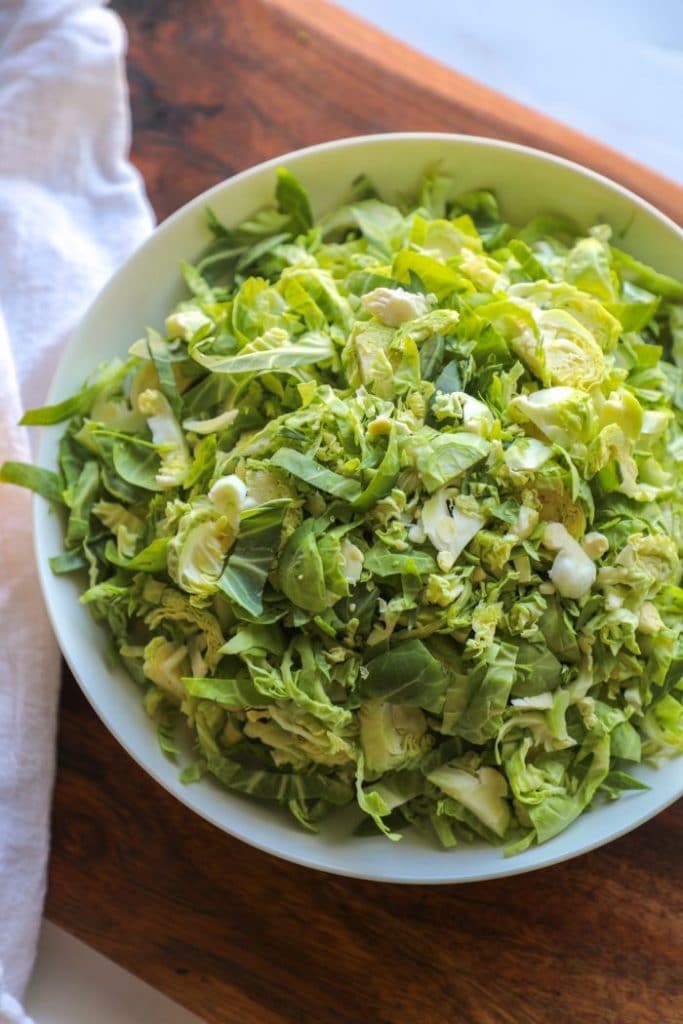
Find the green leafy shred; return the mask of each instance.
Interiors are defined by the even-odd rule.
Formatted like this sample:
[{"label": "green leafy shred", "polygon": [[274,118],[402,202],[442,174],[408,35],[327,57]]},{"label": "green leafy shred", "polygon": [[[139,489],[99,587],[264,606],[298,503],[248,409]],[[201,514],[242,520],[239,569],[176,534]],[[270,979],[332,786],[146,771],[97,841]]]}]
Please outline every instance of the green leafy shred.
[{"label": "green leafy shred", "polygon": [[450,178],[430,172],[413,203],[387,203],[364,177],[347,202],[316,222],[305,188],[288,170],[279,169],[274,204],[232,228],[207,215],[214,240],[196,264],[181,265],[189,295],[121,361],[101,367],[72,399],[25,414],[24,424],[68,423],[54,468],[5,463],[0,480],[31,488],[65,510],[65,550],[50,561],[55,573],[82,572],[83,601],[108,629],[121,661],[141,686],[163,750],[175,757],[181,726],[193,734],[197,758],[181,775],[189,783],[209,772],[231,790],[281,804],[308,830],[336,806],[355,802],[363,821],[358,834],[378,831],[395,840],[412,824],[447,847],[484,838],[515,854],[557,835],[593,803],[643,788],[632,768],[683,753],[683,476],[683,284],[611,245],[609,226],[582,227],[546,213],[519,227],[505,220],[494,195],[484,190],[459,195]]}]

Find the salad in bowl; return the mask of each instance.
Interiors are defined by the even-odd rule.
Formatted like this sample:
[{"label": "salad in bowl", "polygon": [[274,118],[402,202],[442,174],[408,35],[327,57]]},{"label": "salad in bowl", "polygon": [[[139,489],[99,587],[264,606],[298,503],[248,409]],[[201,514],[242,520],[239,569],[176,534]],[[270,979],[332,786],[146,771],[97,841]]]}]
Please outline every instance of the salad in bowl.
[{"label": "salad in bowl", "polygon": [[132,677],[167,758],[182,753],[182,784],[210,777],[231,791],[286,808],[301,829],[315,834],[332,811],[354,807],[349,833],[398,840],[409,831],[446,848],[486,842],[513,856],[554,839],[591,806],[647,788],[638,766],[664,762],[683,751],[683,590],[680,585],[683,532],[683,284],[623,250],[610,225],[544,212],[518,222],[504,215],[494,190],[462,187],[457,176],[428,165],[413,192],[388,198],[370,175],[358,175],[341,200],[316,217],[304,184],[286,163],[277,169],[273,199],[232,226],[205,204],[211,240],[194,263],[181,263],[186,292],[154,327],[95,369],[75,394],[24,416],[29,425],[62,425],[53,468],[4,464],[1,479],[31,487],[60,509],[64,544],[51,559],[51,572],[78,581],[81,603],[107,631],[109,655]]}]

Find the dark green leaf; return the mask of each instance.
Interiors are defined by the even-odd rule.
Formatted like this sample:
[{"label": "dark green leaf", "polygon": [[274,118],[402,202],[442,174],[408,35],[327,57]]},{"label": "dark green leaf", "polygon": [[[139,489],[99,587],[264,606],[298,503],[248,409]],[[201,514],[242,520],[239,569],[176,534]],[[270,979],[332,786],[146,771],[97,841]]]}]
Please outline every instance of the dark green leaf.
[{"label": "dark green leaf", "polygon": [[423,380],[434,380],[441,367],[443,361],[445,349],[445,343],[443,337],[439,335],[435,335],[427,339],[427,340],[421,347],[419,352],[420,366],[420,375]]},{"label": "dark green leaf", "polygon": [[404,284],[410,283],[413,273],[441,301],[463,285],[463,277],[459,272],[449,267],[437,258],[421,253],[406,249],[402,249],[397,255],[393,265],[392,271],[397,280]]},{"label": "dark green leaf", "polygon": [[277,499],[245,511],[241,515],[239,536],[218,583],[219,588],[227,597],[253,616],[260,616],[263,611],[263,592],[268,573],[275,559],[282,527],[282,521],[290,499]]},{"label": "dark green leaf", "polygon": [[75,440],[72,433],[72,427],[62,437],[59,442],[59,451],[58,460],[61,473],[67,487],[74,486],[82,470],[86,455],[81,447]]},{"label": "dark green leaf", "polygon": [[100,489],[100,481],[99,466],[96,460],[90,460],[85,463],[77,481],[75,485],[64,492],[64,498],[70,509],[65,539],[67,547],[73,547],[88,537],[90,530],[90,516],[92,508]]},{"label": "dark green leaf", "polygon": [[449,212],[450,216],[466,213],[470,215],[479,234],[485,246],[489,251],[501,245],[509,234],[510,228],[502,219],[495,194],[488,190],[475,190],[458,196],[452,203]]},{"label": "dark green leaf", "polygon": [[503,713],[507,705],[515,675],[516,646],[506,643],[494,643],[488,650],[486,663],[480,665],[467,677],[467,693],[464,708],[453,728],[454,733],[472,743],[481,744],[495,737],[501,727]]},{"label": "dark green leaf", "polygon": [[50,501],[64,504],[62,481],[58,475],[52,471],[29,464],[10,461],[6,461],[0,468],[0,482],[9,483],[24,487],[33,491]]},{"label": "dark green leaf", "polygon": [[265,696],[250,678],[215,678],[183,677],[182,682],[187,692],[192,696],[217,702],[227,707],[237,708],[250,707],[262,707],[268,704],[272,698]]},{"label": "dark green leaf", "polygon": [[512,690],[513,696],[518,697],[534,696],[547,691],[554,691],[562,682],[562,665],[551,649],[547,648],[541,644],[533,644],[527,641],[520,641],[518,648],[516,662],[516,675]]},{"label": "dark green leaf", "polygon": [[186,284],[190,291],[200,300],[207,303],[211,303],[215,301],[215,293],[209,284],[198,269],[185,261],[181,261],[181,271]]},{"label": "dark green leaf", "polygon": [[49,559],[49,563],[52,571],[55,575],[59,575],[66,574],[88,568],[89,562],[83,553],[76,550],[72,550],[60,554]]},{"label": "dark green leaf", "polygon": [[570,218],[552,214],[541,214],[531,219],[523,229],[517,233],[517,237],[530,246],[536,242],[550,238],[557,239],[566,246],[570,246],[581,232],[579,225]]},{"label": "dark green leaf", "polygon": [[520,239],[511,239],[508,243],[508,248],[520,265],[520,270],[525,279],[534,281],[543,279],[547,277],[546,269],[540,264],[527,244]]},{"label": "dark green leaf", "polygon": [[286,803],[292,800],[323,799],[332,805],[343,805],[351,802],[353,795],[351,786],[335,777],[316,773],[309,774],[249,769],[226,757],[208,756],[208,769],[227,787],[258,798]]},{"label": "dark green leaf", "polygon": [[353,507],[357,510],[363,512],[369,509],[390,492],[398,476],[400,469],[400,456],[395,427],[392,426],[386,451],[379,465],[373,472],[372,479],[365,489],[352,500]]},{"label": "dark green leaf", "polygon": [[435,391],[447,394],[464,390],[462,378],[457,360],[452,360],[443,369],[438,376],[435,382]]},{"label": "dark green leaf", "polygon": [[214,374],[228,374],[234,376],[248,373],[275,372],[287,371],[303,366],[315,365],[331,360],[335,353],[334,345],[330,337],[323,333],[311,331],[294,339],[290,339],[282,329],[272,329],[268,334],[247,343],[237,354],[225,356],[206,354],[199,345],[192,349],[192,357],[196,362],[210,370]]},{"label": "dark green leaf", "polygon": [[150,355],[159,379],[160,390],[166,398],[176,418],[180,420],[182,412],[182,400],[178,391],[167,342],[163,339],[157,331],[148,328],[147,335],[147,343]]},{"label": "dark green leaf", "polygon": [[76,394],[56,404],[27,411],[20,421],[22,425],[33,426],[43,426],[55,424],[85,413],[90,409],[96,398],[112,393],[119,388],[136,360],[131,359],[124,363],[119,360],[115,360],[98,368],[92,380]]},{"label": "dark green leaf", "polygon": [[437,568],[435,560],[429,553],[416,550],[401,552],[391,550],[378,540],[370,549],[364,559],[364,567],[376,577],[386,577],[394,575],[424,575],[436,572]]},{"label": "dark green leaf", "polygon": [[189,470],[185,477],[183,486],[188,490],[194,486],[203,487],[206,492],[214,472],[216,463],[217,443],[216,434],[207,434],[195,446],[193,454],[193,460]]},{"label": "dark green leaf", "polygon": [[308,518],[290,537],[281,554],[278,567],[279,588],[293,604],[309,612],[317,613],[326,609],[333,602],[328,595],[323,564],[315,536],[315,522]]},{"label": "dark green leaf", "polygon": [[639,733],[630,722],[619,722],[612,731],[611,736],[611,753],[613,757],[638,763],[641,761],[641,739]]},{"label": "dark green leaf", "polygon": [[455,480],[467,470],[486,457],[490,448],[490,442],[475,434],[463,431],[458,433],[445,433],[432,435],[422,443],[422,438],[417,435],[412,439],[407,440],[405,447],[413,450],[416,468],[426,489],[431,493]]},{"label": "dark green leaf", "polygon": [[601,787],[612,797],[618,796],[621,792],[628,791],[648,791],[651,787],[647,784],[625,772],[617,770],[613,770],[608,773]]},{"label": "dark green leaf", "polygon": [[576,636],[576,627],[570,620],[566,611],[559,600],[548,599],[547,608],[539,620],[539,625],[549,648],[562,662],[575,662],[579,660],[580,654]]},{"label": "dark green leaf", "polygon": [[408,640],[369,661],[366,666],[367,673],[359,682],[359,694],[364,699],[378,698],[394,703],[418,706],[431,710],[439,709],[448,681],[448,677],[441,664],[420,640]]},{"label": "dark green leaf", "polygon": [[343,476],[327,469],[311,457],[288,447],[282,447],[276,451],[271,460],[274,465],[285,470],[310,485],[324,492],[353,503],[361,498],[361,488],[357,481]]},{"label": "dark green leaf", "polygon": [[613,262],[623,280],[629,282],[654,294],[669,299],[679,301],[683,299],[683,282],[665,274],[660,273],[653,268],[642,263],[629,254],[615,247],[611,247]]},{"label": "dark green leaf", "polygon": [[105,547],[105,558],[111,563],[119,567],[134,571],[156,573],[165,571],[167,566],[167,551],[170,541],[169,537],[157,537],[149,544],[134,556],[130,558],[125,558],[119,554],[115,542],[110,538]]},{"label": "dark green leaf", "polygon": [[302,234],[308,231],[313,225],[313,217],[307,193],[298,179],[284,167],[279,167],[277,171],[277,180],[275,193],[279,211],[288,215],[293,234]]},{"label": "dark green leaf", "polygon": [[156,478],[160,465],[160,459],[154,448],[144,447],[132,443],[120,442],[113,446],[113,464],[118,475],[127,483],[145,490],[158,491],[162,489]]}]

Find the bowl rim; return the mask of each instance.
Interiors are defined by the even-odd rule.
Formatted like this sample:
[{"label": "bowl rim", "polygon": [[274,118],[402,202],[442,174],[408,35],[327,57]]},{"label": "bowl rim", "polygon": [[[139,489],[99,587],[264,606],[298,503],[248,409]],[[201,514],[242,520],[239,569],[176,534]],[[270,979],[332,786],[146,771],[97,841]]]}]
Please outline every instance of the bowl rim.
[{"label": "bowl rim", "polygon": [[291,150],[248,167],[218,182],[189,200],[162,220],[141,244],[114,273],[93,300],[97,300],[113,278],[132,256],[144,248],[154,236],[223,189],[244,179],[281,165],[291,158],[341,148],[347,148],[372,142],[411,142],[423,140],[457,142],[529,155],[564,167],[603,184],[644,208],[683,237],[683,227],[645,198],[606,175],[580,163],[547,150],[497,138],[463,133],[406,131],[396,131],[343,137]]},{"label": "bowl rim", "polygon": [[[138,766],[168,793],[221,831],[271,856],[311,869],[345,877],[377,882],[418,885],[465,884],[525,874],[568,861],[597,849],[631,832],[676,802],[683,794],[683,770],[678,789],[623,824],[574,849],[544,854],[549,845],[532,847],[536,854],[530,862],[519,857],[505,858],[498,847],[499,859],[490,870],[466,875],[457,872],[457,851],[453,859],[453,872],[450,876],[393,872],[364,871],[334,863],[321,862],[312,854],[287,851],[260,837],[260,826],[254,829],[255,835],[238,826],[232,827],[208,808],[198,807],[190,787],[171,789],[160,773],[134,750],[125,733],[113,720],[106,703],[98,699],[77,670],[67,643],[63,643],[56,611],[48,597],[52,575],[39,550],[43,499],[33,495],[33,547],[44,604],[63,657],[84,696],[107,729]],[[339,138],[289,151],[244,169],[226,178],[193,197],[158,224],[147,237],[122,263],[94,296],[68,339],[55,366],[45,399],[46,404],[57,401],[62,369],[80,338],[83,327],[93,311],[116,287],[132,259],[142,257],[147,248],[181,221],[209,203],[211,198],[240,182],[272,170],[302,156],[370,144],[400,144],[439,141],[517,153],[565,168],[584,178],[591,179],[644,210],[683,240],[683,228],[647,200],[607,176],[566,158],[544,150],[500,139],[462,133],[409,131],[376,133]],[[36,450],[37,465],[52,467],[46,453],[47,439],[53,427],[39,429]]]}]

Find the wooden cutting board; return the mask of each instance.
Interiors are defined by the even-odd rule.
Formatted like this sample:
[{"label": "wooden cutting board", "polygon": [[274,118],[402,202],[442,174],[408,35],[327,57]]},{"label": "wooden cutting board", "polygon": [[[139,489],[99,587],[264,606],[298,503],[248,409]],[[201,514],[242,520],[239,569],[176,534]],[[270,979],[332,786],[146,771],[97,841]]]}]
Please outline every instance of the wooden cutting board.
[{"label": "wooden cutting board", "polygon": [[[396,1024],[680,1024],[683,1020],[683,803],[669,809],[632,834],[572,862],[520,877],[465,886],[410,888],[327,876],[274,859],[230,838],[194,815],[145,775],[106,732],[67,673],[63,690],[47,916],[214,1024]],[[683,189],[598,144],[430,61],[357,20],[317,0],[114,0],[130,35],[129,72],[133,113],[133,154],[159,218],[233,172],[291,149],[336,137],[390,130],[443,130],[501,137],[553,150],[610,175],[683,222]]]}]

